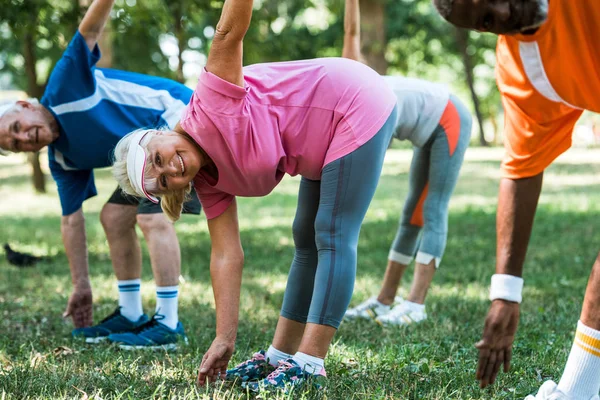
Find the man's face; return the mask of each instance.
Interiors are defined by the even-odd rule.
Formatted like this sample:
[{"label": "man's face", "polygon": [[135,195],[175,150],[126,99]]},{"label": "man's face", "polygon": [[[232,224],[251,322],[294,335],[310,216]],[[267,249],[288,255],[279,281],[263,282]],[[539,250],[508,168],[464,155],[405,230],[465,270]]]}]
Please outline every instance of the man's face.
[{"label": "man's face", "polygon": [[498,34],[514,34],[537,28],[546,20],[548,11],[548,0],[454,0],[451,14],[447,18],[449,22],[459,27]]},{"label": "man's face", "polygon": [[57,135],[51,128],[47,118],[39,107],[35,107],[31,104],[27,102],[18,102],[21,108],[15,111],[14,109],[7,112],[0,119],[0,148],[14,152],[34,152],[39,150],[46,146],[56,139]]}]

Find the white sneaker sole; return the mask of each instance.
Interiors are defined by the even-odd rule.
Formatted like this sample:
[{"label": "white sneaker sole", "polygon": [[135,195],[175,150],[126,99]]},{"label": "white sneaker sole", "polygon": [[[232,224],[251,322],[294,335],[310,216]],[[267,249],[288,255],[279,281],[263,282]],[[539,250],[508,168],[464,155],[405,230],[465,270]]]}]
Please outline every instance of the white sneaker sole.
[{"label": "white sneaker sole", "polygon": [[89,337],[85,339],[85,342],[89,344],[98,344],[108,340],[108,336],[102,336],[98,337]]},{"label": "white sneaker sole", "polygon": [[[176,350],[178,347],[178,343],[172,343],[164,345],[149,346],[137,345],[128,345],[120,344],[119,347],[120,348],[127,351],[138,350],[151,350],[155,351],[159,350],[168,351]],[[188,345],[188,341],[187,337],[182,341],[184,345]]]}]

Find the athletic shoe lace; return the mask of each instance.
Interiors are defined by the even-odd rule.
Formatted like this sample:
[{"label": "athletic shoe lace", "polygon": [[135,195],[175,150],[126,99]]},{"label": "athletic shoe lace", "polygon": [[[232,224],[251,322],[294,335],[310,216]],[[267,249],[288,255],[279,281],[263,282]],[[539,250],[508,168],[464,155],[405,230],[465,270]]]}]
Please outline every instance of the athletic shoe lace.
[{"label": "athletic shoe lace", "polygon": [[141,333],[148,330],[152,329],[157,326],[160,322],[162,320],[166,317],[163,316],[165,315],[155,314],[147,323],[143,324],[136,328],[132,330],[132,333],[137,334]]},{"label": "athletic shoe lace", "polygon": [[277,369],[276,369],[268,375],[266,379],[269,380],[273,380],[282,374],[284,374],[290,369],[294,367],[294,365],[289,362],[285,360],[279,360]]},{"label": "athletic shoe lace", "polygon": [[266,359],[264,355],[258,352],[255,352],[251,358],[251,359],[245,361],[237,365],[235,368],[242,368],[247,366],[253,363],[255,363],[259,361],[266,361]]},{"label": "athletic shoe lace", "polygon": [[121,316],[120,309],[122,307],[117,307],[114,312],[100,321],[100,324],[104,323],[116,317]]}]

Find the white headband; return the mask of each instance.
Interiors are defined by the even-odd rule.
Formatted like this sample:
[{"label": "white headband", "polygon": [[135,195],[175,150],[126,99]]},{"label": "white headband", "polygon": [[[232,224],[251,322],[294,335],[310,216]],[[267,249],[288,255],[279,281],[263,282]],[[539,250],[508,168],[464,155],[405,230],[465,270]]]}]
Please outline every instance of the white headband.
[{"label": "white headband", "polygon": [[[17,103],[13,101],[14,102],[11,102],[0,104],[0,118]],[[10,154],[8,151],[0,147],[0,155],[5,156]]]},{"label": "white headband", "polygon": [[145,150],[141,145],[141,143],[148,131],[140,131],[133,134],[128,151],[127,158],[127,173],[132,186],[140,196],[146,197],[146,198],[154,203],[159,203],[158,198],[147,192],[145,188],[144,177],[146,163],[147,159]]}]

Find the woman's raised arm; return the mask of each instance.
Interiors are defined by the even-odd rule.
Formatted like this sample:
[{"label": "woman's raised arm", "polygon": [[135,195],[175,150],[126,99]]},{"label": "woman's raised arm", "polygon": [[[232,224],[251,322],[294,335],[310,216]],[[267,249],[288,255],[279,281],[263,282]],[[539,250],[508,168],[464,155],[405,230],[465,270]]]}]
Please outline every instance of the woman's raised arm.
[{"label": "woman's raised arm", "polygon": [[221,16],[216,28],[215,35],[209,52],[206,69],[210,72],[227,81],[242,87],[244,87],[242,67],[243,45],[243,39],[249,27],[252,14],[253,0],[225,0]]},{"label": "woman's raised arm", "polygon": [[346,0],[345,4],[344,27],[344,37],[342,57],[351,59],[365,63],[364,57],[361,52],[360,35],[360,15],[359,0]]}]

